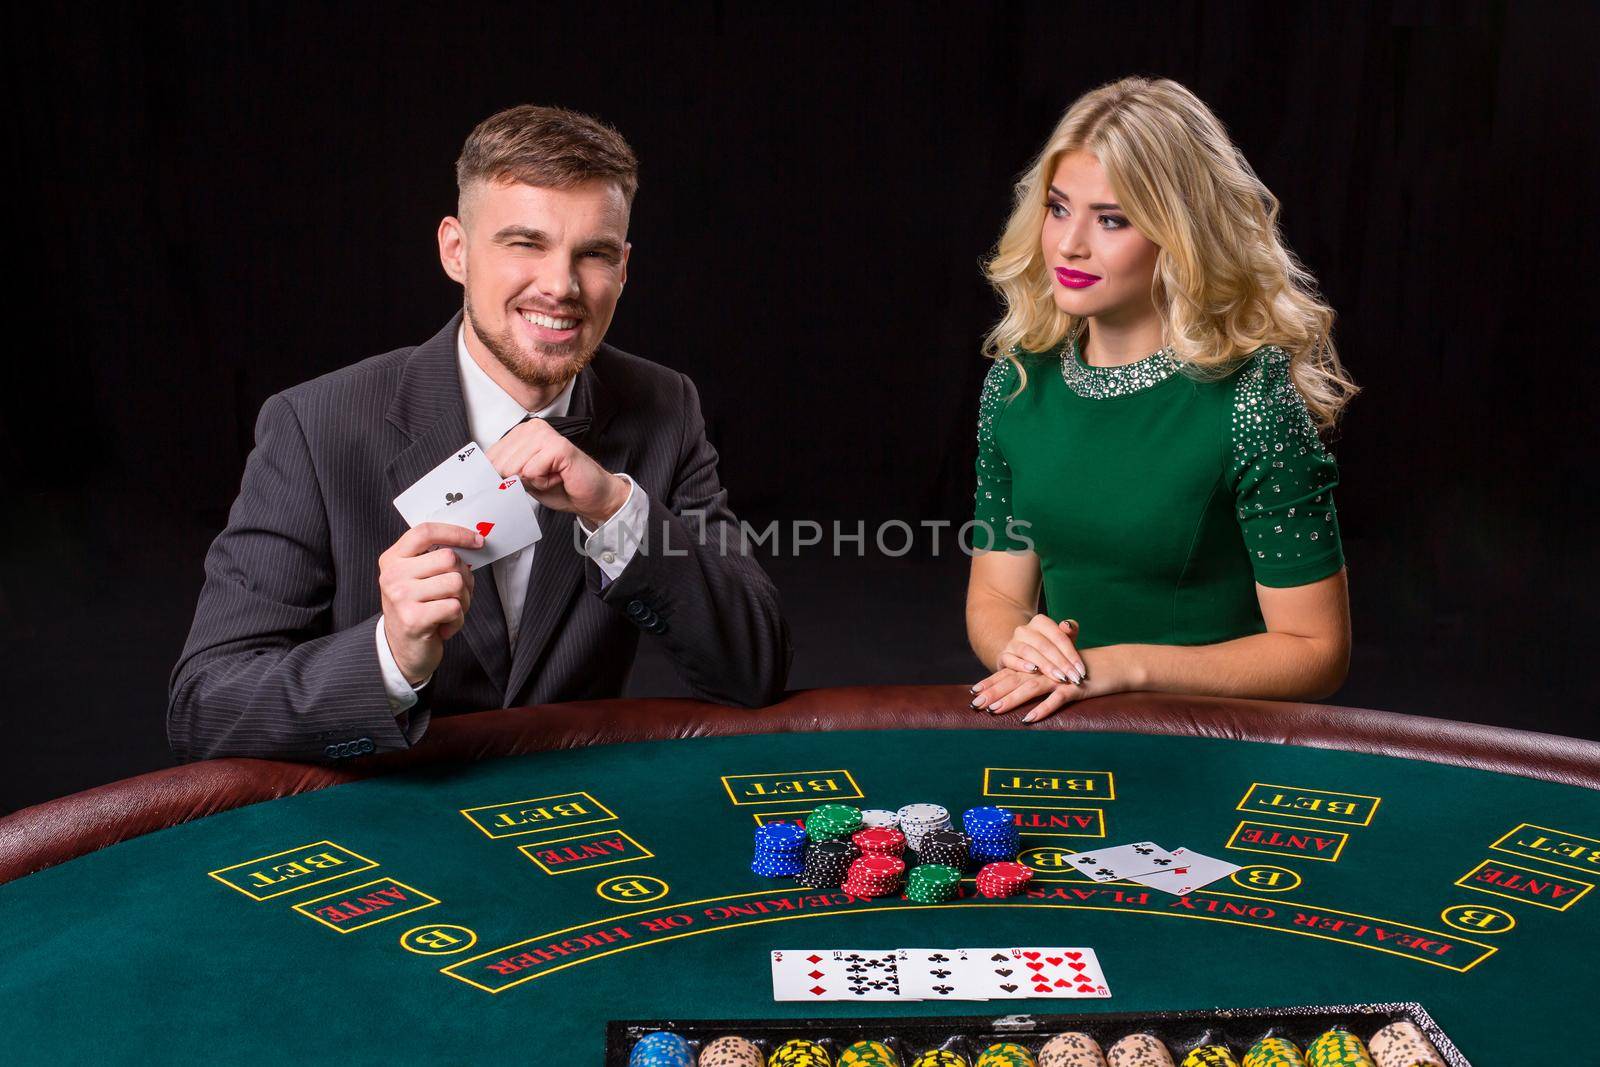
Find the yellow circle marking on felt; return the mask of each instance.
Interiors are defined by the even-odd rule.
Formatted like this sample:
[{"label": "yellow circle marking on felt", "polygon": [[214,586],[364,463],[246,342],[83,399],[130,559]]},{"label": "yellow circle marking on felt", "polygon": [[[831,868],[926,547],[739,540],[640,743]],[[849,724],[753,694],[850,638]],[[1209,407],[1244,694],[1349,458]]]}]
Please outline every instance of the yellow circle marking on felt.
[{"label": "yellow circle marking on felt", "polygon": [[609,878],[596,885],[596,893],[602,898],[616,903],[629,904],[658,900],[666,896],[670,889],[669,884],[656,877],[631,875]]},{"label": "yellow circle marking on felt", "polygon": [[400,945],[410,952],[426,955],[450,955],[467,950],[477,943],[477,934],[469,928],[460,925],[426,924],[406,931],[400,938]]},{"label": "yellow circle marking on felt", "polygon": [[1511,930],[1516,924],[1515,917],[1502,909],[1492,906],[1463,904],[1448,907],[1441,912],[1440,919],[1453,928],[1471,933],[1495,934]]},{"label": "yellow circle marking on felt", "polygon": [[1264,892],[1284,892],[1299,887],[1303,880],[1302,876],[1294,870],[1270,865],[1256,864],[1243,867],[1229,876],[1230,881],[1243,888]]}]

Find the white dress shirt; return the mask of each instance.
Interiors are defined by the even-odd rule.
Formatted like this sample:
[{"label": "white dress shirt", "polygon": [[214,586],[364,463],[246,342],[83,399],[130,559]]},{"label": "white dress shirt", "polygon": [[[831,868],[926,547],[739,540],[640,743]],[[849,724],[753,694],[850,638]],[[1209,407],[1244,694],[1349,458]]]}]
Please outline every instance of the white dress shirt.
[{"label": "white dress shirt", "polygon": [[[479,366],[465,345],[463,324],[457,335],[458,368],[470,434],[485,451],[530,414]],[[601,569],[604,585],[616,579],[631,561],[646,529],[649,500],[644,490],[625,474],[620,474],[630,484],[629,496],[621,508],[593,531],[579,518],[578,523],[584,536],[583,551]],[[515,648],[526,598],[534,552],[543,544],[542,539],[491,564],[496,589],[504,614],[510,649]],[[377,653],[391,710],[398,715],[418,703],[417,691],[427,685],[432,676],[413,688],[396,663],[380,617],[376,631]],[[532,414],[539,417],[568,415],[575,377],[548,406]],[[533,502],[536,517],[545,509]],[[549,545],[547,551],[561,551],[563,546]]]}]

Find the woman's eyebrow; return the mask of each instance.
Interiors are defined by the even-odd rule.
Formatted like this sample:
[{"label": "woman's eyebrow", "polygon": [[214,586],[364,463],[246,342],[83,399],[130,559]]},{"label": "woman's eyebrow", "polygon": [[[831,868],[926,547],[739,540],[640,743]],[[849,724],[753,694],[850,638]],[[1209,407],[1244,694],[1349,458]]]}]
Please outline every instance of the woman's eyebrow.
[{"label": "woman's eyebrow", "polygon": [[[1121,210],[1119,205],[1115,203],[1092,203],[1087,206],[1091,210]],[[1068,203],[1071,203],[1070,197],[1053,185],[1049,185],[1049,189],[1052,194]]]}]

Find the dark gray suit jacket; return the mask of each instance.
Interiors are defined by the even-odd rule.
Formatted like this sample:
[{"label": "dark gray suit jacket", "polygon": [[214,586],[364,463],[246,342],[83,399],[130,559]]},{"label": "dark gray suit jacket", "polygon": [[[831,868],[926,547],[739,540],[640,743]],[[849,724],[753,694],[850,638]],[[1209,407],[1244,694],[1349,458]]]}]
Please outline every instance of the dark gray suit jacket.
[{"label": "dark gray suit jacket", "polygon": [[480,568],[464,629],[447,642],[442,661],[417,705],[398,721],[389,708],[376,651],[375,629],[381,610],[376,559],[407,530],[391,500],[470,438],[455,354],[460,314],[425,344],[380,355],[277,394],[263,404],[238,498],[205,559],[205,578],[188,641],[170,679],[168,741],[180,760],[233,755],[328,760],[410,747],[422,737],[432,714],[621,695],[643,630],[661,643],[696,696],[750,707],[774,702],[784,687],[793,650],[775,589],[744,546],[719,480],[695,388],[686,376],[603,344],[577,379],[568,414],[594,420],[579,445],[608,470],[628,473],[649,496],[648,538],[618,579],[602,589],[601,572],[572,545],[573,515],[541,508],[542,539],[536,549],[516,648],[511,650],[491,568]]}]

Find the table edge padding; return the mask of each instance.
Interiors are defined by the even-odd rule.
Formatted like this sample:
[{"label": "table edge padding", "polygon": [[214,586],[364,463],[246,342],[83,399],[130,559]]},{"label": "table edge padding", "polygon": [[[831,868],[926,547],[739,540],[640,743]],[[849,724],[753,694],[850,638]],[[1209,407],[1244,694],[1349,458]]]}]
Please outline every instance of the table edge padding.
[{"label": "table edge padding", "polygon": [[128,839],[238,807],[419,766],[466,762],[598,744],[745,734],[875,729],[1031,729],[1176,735],[1326,748],[1431,761],[1591,788],[1600,788],[1600,742],[1368,709],[1170,694],[1124,693],[1083,701],[1039,724],[1023,724],[1019,715],[992,716],[971,710],[966,687],[951,685],[846,687],[796,691],[764,710],[731,708],[683,698],[614,699],[492,710],[434,719],[423,742],[408,750],[319,765],[238,757],[208,760],[147,773],[33,806],[0,818],[0,884]]}]

